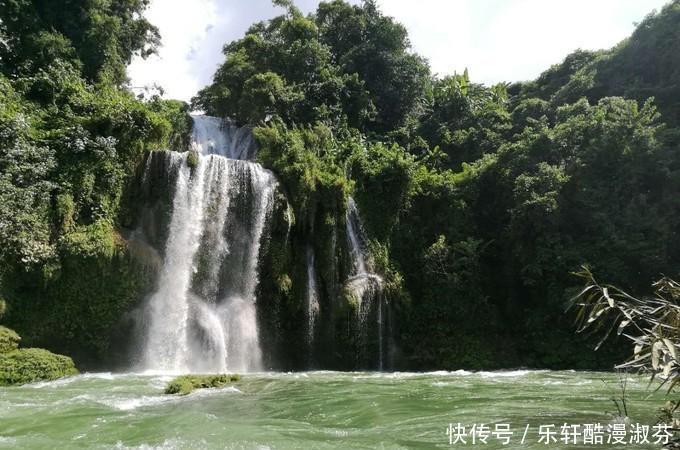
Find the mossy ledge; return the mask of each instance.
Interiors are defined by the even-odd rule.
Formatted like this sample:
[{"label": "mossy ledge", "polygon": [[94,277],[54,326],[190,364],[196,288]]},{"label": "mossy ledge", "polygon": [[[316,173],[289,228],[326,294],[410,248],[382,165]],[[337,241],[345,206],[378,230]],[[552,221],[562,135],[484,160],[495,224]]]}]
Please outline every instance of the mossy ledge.
[{"label": "mossy ledge", "polygon": [[70,357],[52,353],[45,349],[33,348],[22,349],[18,348],[20,339],[19,335],[9,328],[0,326],[0,386],[19,385],[39,381],[46,381],[53,380],[79,373]]},{"label": "mossy ledge", "polygon": [[187,395],[196,389],[211,388],[220,388],[230,383],[239,381],[242,378],[237,374],[218,374],[216,375],[185,375],[174,378],[167,386],[165,390],[165,394],[172,394]]}]

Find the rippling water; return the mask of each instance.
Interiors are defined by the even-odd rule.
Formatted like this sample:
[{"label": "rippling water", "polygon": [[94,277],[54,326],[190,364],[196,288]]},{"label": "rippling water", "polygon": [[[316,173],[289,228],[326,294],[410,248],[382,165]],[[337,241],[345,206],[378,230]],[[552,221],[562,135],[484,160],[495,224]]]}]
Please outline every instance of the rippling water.
[{"label": "rippling water", "polygon": [[[534,371],[477,372],[451,372],[411,373],[318,372],[249,374],[233,386],[216,390],[199,390],[185,397],[164,395],[162,390],[171,377],[134,374],[87,374],[52,382],[0,389],[0,448],[194,449],[383,448],[464,448],[459,445],[451,446],[446,431],[449,424],[510,424],[514,433],[511,445],[504,446],[490,438],[487,445],[467,443],[469,448],[547,448],[536,435],[538,425],[556,424],[613,423],[616,409],[610,398],[621,395],[617,374],[601,373]],[[650,394],[645,378],[629,377],[627,387],[628,410],[631,422],[653,425],[664,393]],[[548,448],[594,448],[580,445],[566,445],[559,442]],[[527,424],[531,429],[523,446],[519,444]],[[655,444],[634,448],[658,448]]]}]

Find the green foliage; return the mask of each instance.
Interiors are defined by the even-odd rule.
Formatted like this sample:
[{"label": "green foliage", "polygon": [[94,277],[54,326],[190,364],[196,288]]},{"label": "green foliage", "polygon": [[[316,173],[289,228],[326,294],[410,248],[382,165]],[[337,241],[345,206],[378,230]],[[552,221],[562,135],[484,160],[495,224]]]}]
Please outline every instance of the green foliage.
[{"label": "green foliage", "polygon": [[[577,328],[579,332],[587,332],[597,335],[601,340],[597,348],[612,335],[625,336],[633,345],[632,354],[626,362],[618,364],[616,368],[650,374],[651,382],[658,376],[661,382],[657,389],[666,386],[668,394],[675,392],[680,380],[680,359],[678,359],[678,348],[680,344],[680,284],[666,277],[654,282],[654,295],[638,298],[633,296],[615,286],[598,284],[589,268],[585,267],[575,274],[584,280],[585,286],[581,292],[572,299],[572,306],[577,312]],[[668,402],[664,412],[664,419],[672,423],[677,423],[678,400]]]},{"label": "green foliage", "polygon": [[78,374],[78,372],[71,358],[61,355],[55,354],[43,349],[35,348],[29,348],[11,351],[6,353],[0,353],[0,386],[17,385],[40,381],[47,381]]},{"label": "green foliage", "polygon": [[165,125],[164,135],[160,137],[160,143],[167,142],[169,149],[176,151],[185,151],[189,148],[190,142],[191,132],[193,125],[189,112],[189,105],[185,102],[174,100],[164,100],[156,96],[149,101],[148,108],[169,123],[169,133],[167,130],[168,126]]},{"label": "green foliage", "polygon": [[197,167],[199,163],[199,157],[198,153],[194,151],[190,151],[187,157],[186,161],[188,166],[193,169]]},{"label": "green foliage", "polygon": [[0,35],[4,37],[0,61],[0,204],[0,293],[10,304],[5,320],[23,334],[25,342],[62,350],[92,361],[110,356],[110,335],[120,317],[141,299],[151,280],[148,272],[129,259],[126,242],[120,233],[129,198],[125,195],[147,150],[161,148],[187,149],[191,126],[187,103],[154,98],[145,103],[117,86],[125,80],[125,67],[134,53],[147,53],[156,38],[154,29],[139,15],[148,4],[142,0],[78,3],[57,6],[51,2],[11,0],[0,13]]},{"label": "green foliage", "polygon": [[494,153],[507,138],[510,130],[510,115],[507,109],[508,98],[505,85],[498,85],[490,88],[470,83],[467,71],[462,75],[454,75],[435,81],[430,95],[427,100],[425,112],[421,118],[417,132],[431,148],[437,148],[447,155],[446,166],[459,169],[462,163],[474,161],[487,153]]},{"label": "green foliage", "polygon": [[65,356],[54,354],[46,350],[37,348],[19,349],[21,338],[16,332],[0,325],[0,386],[23,384],[37,381],[50,380],[77,374],[78,372],[71,358]]},{"label": "green foliage", "polygon": [[273,170],[287,189],[296,217],[302,220],[301,226],[310,228],[319,208],[323,208],[344,214],[345,200],[351,189],[351,184],[345,176],[342,158],[358,148],[353,140],[341,141],[336,140],[331,129],[321,123],[307,128],[296,127],[289,129],[279,121],[268,126],[256,128],[254,133],[259,145],[258,160]]},{"label": "green foliage", "polygon": [[196,389],[215,388],[221,388],[231,383],[240,381],[240,375],[236,374],[226,375],[228,374],[222,374],[218,375],[186,375],[175,378],[171,381],[170,381],[165,390],[165,394],[172,394],[187,395]]},{"label": "green foliage", "polygon": [[315,17],[320,33],[320,40],[330,47],[332,53],[344,73],[352,74],[356,73],[363,82],[376,109],[376,115],[369,127],[371,131],[384,132],[393,130],[403,125],[416,108],[429,80],[429,69],[424,59],[409,52],[409,42],[406,28],[380,12],[375,1],[370,0],[354,6],[342,1],[336,1],[320,4]]},{"label": "green foliage", "polygon": [[316,14],[305,17],[289,2],[282,3],[288,14],[252,26],[242,39],[227,44],[224,49],[226,59],[215,75],[213,84],[202,90],[193,101],[194,105],[214,115],[230,116],[241,122],[257,124],[271,116],[278,116],[288,125],[321,122],[338,125],[345,123],[362,130],[384,132],[392,130],[404,124],[409,116],[413,114],[428,82],[428,69],[424,60],[408,51],[409,45],[404,27],[380,13],[374,2],[368,1],[359,6],[352,6],[341,1],[320,4]]},{"label": "green foliage", "polygon": [[264,120],[279,110],[287,110],[296,98],[296,93],[289,88],[280,76],[271,72],[256,74],[249,78],[245,83],[240,101],[240,114],[246,122],[253,123],[258,123]]},{"label": "green foliage", "polygon": [[411,187],[411,180],[414,163],[413,157],[406,153],[396,143],[389,147],[381,143],[377,143],[368,146],[365,152],[357,152],[353,158],[352,173],[357,182],[356,191],[356,197],[360,204],[367,207],[362,209],[380,208],[383,214],[369,214],[365,217],[366,225],[371,235],[382,241],[387,238],[395,225],[397,216],[408,195],[408,191]]},{"label": "green foliage", "polygon": [[5,295],[12,307],[5,320],[21,333],[25,342],[32,346],[41,346],[72,355],[81,363],[94,365],[111,360],[126,349],[117,346],[112,340],[112,336],[117,335],[122,316],[135,307],[152,286],[153,268],[130,256],[127,243],[116,233],[109,234],[105,227],[94,226],[67,235],[59,245],[60,252],[59,269],[46,281],[39,271],[13,272],[5,277]]},{"label": "green foliage", "polygon": [[6,79],[0,77],[0,171],[0,200],[4,207],[0,209],[0,239],[3,243],[0,251],[0,255],[30,264],[46,260],[52,257],[54,252],[49,243],[50,232],[48,219],[50,206],[50,195],[53,185],[47,178],[56,165],[55,151],[34,141],[33,132],[34,120],[29,116],[30,106],[22,103],[22,99]]},{"label": "green foliage", "polygon": [[579,50],[568,56],[563,63],[554,66],[544,73],[534,82],[521,86],[521,96],[527,98],[536,96],[550,101],[556,106],[573,102],[584,96],[592,102],[596,102],[607,96],[623,96],[643,102],[649,98],[654,98],[666,122],[676,128],[680,123],[680,88],[677,83],[680,65],[676,50],[680,44],[680,33],[677,25],[680,18],[680,1],[672,0],[658,12],[648,15],[637,27],[634,34],[609,51],[593,52]]},{"label": "green foliage", "polygon": [[17,333],[10,329],[0,325],[0,353],[7,353],[18,349],[19,343],[21,339]]},{"label": "green foliage", "polygon": [[160,41],[158,30],[146,20],[142,14],[149,4],[149,0],[97,0],[86,2],[55,2],[47,0],[6,0],[0,12],[0,34],[5,38],[0,48],[0,70],[7,75],[22,76],[33,73],[50,65],[56,59],[62,60],[78,68],[88,81],[104,81],[120,84],[126,80],[125,70],[134,55],[146,57],[153,53]]}]

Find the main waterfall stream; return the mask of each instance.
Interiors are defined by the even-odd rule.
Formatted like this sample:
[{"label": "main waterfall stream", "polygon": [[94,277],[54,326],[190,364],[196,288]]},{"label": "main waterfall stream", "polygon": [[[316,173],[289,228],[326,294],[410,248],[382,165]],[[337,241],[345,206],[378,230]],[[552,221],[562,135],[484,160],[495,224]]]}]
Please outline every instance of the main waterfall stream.
[{"label": "main waterfall stream", "polygon": [[156,292],[149,298],[145,312],[144,344],[141,368],[148,371],[165,372],[247,372],[261,369],[261,351],[259,342],[255,301],[258,255],[263,229],[271,209],[276,180],[272,174],[257,164],[243,159],[254,157],[253,137],[248,131],[212,117],[193,116],[192,153],[163,152],[168,170],[176,179],[169,230]]}]

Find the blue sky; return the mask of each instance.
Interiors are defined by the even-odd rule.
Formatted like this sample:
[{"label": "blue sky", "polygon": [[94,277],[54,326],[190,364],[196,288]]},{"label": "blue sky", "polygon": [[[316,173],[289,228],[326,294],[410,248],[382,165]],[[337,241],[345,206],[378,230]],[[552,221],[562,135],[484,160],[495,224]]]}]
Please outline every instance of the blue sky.
[{"label": "blue sky", "polygon": [[[473,81],[490,84],[502,81],[515,81],[533,79],[552,64],[558,63],[569,53],[577,48],[590,49],[609,48],[629,35],[646,14],[663,6],[667,0],[377,0],[383,11],[405,25],[409,31],[413,49],[428,59],[434,72],[443,75],[468,69]],[[146,15],[161,30],[163,45],[159,54],[145,61],[135,60],[128,70],[132,87],[139,87],[157,83],[165,89],[166,97],[188,100],[202,87],[209,83],[216,68],[223,60],[221,49],[224,43],[241,37],[253,22],[270,18],[282,12],[268,0],[153,0]],[[314,11],[318,0],[297,0],[296,4],[305,12]]]}]

